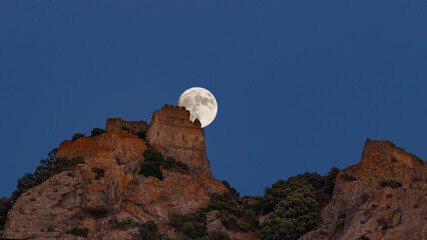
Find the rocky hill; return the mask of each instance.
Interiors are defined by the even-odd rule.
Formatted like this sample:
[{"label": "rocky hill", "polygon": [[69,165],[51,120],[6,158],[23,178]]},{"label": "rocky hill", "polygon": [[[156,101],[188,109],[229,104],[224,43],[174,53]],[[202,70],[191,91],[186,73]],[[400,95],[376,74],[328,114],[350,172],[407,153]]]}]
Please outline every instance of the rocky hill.
[{"label": "rocky hill", "polygon": [[370,239],[391,239],[395,240],[404,239],[427,239],[427,168],[423,161],[414,155],[406,152],[404,149],[398,148],[392,143],[388,141],[372,141],[368,139],[365,144],[361,160],[358,164],[348,167],[339,173],[335,181],[335,187],[331,202],[323,209],[321,214],[323,221],[318,228],[302,237],[303,240],[313,239],[359,239],[363,240]]},{"label": "rocky hill", "polygon": [[9,199],[1,199],[7,204],[13,205],[10,210],[7,206],[7,219],[2,233],[4,238],[25,239],[199,239],[207,240],[226,239],[363,239],[427,239],[427,168],[423,161],[386,141],[367,141],[360,162],[341,171],[335,168],[326,176],[307,173],[273,184],[263,197],[242,197],[225,182],[220,182],[212,176],[206,154],[204,131],[197,120],[193,123],[189,119],[189,112],[183,108],[165,105],[162,109],[154,112],[150,126],[143,121],[131,122],[120,119],[108,119],[106,130],[95,129],[89,138],[77,133],[71,141],[61,142],[52,163],[48,161],[33,174],[18,181],[18,186],[26,186]]}]

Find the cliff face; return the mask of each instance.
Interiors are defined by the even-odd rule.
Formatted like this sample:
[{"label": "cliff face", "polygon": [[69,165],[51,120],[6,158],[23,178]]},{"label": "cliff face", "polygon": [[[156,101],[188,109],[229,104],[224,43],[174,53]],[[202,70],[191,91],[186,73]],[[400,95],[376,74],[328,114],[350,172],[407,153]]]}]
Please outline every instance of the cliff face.
[{"label": "cliff face", "polygon": [[372,240],[383,239],[397,240],[406,239],[427,239],[427,186],[426,181],[427,171],[426,164],[422,164],[413,154],[408,153],[402,149],[396,148],[394,144],[388,141],[371,141],[367,139],[360,162],[341,171],[336,178],[335,189],[331,202],[322,210],[323,223],[315,230],[300,238],[305,240],[312,239],[368,239]]},{"label": "cliff face", "polygon": [[[149,144],[160,149],[168,156],[172,156],[188,163],[191,174],[186,174],[179,172],[162,169],[164,180],[160,180],[154,177],[145,177],[138,172],[141,165],[144,160],[143,153],[148,147],[149,143],[124,130],[110,130],[119,128],[124,121],[116,121],[113,129],[110,125],[109,132],[97,136],[80,138],[74,141],[64,141],[59,147],[56,159],[64,157],[70,159],[74,157],[83,157],[86,164],[79,164],[74,170],[66,171],[54,176],[20,196],[9,213],[3,237],[10,238],[69,239],[77,239],[72,235],[66,232],[74,227],[87,228],[89,232],[88,239],[132,239],[137,230],[122,231],[111,228],[109,222],[114,216],[119,221],[130,217],[140,222],[154,220],[159,226],[161,233],[169,233],[166,224],[169,213],[188,213],[196,211],[200,206],[205,206],[210,202],[209,193],[223,193],[227,189],[211,175],[204,146],[204,138],[200,137],[193,139],[193,132],[203,136],[203,129],[195,125],[188,120],[185,127],[178,125],[173,126],[174,132],[187,140],[183,142],[175,141],[172,146],[167,142],[157,141]],[[155,116],[148,132],[156,132],[160,136],[164,136],[170,127],[164,122],[158,122]],[[104,176],[99,178],[92,169],[96,167],[105,170]],[[174,118],[176,112],[169,111],[167,117]],[[187,147],[195,145],[195,154]]]}]

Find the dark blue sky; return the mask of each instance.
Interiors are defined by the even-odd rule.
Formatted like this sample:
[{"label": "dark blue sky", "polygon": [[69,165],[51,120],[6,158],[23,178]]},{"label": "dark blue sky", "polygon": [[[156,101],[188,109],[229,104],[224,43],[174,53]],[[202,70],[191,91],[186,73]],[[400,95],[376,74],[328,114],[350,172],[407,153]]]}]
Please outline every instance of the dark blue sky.
[{"label": "dark blue sky", "polygon": [[365,139],[388,139],[427,160],[426,136],[427,132],[427,4],[426,0],[402,1],[289,1],[285,0],[271,1],[232,0],[220,1],[58,1],[0,1],[0,196],[9,196],[16,186],[16,180],[26,172],[32,172],[49,151],[77,132],[89,133],[93,127],[105,127],[105,118],[120,117],[127,120],[151,120],[152,112],[166,104],[176,104],[181,93],[188,88],[196,86],[207,88],[215,95],[219,105],[218,117],[205,130],[208,155],[214,176],[228,181],[244,195],[262,195],[265,187],[279,180],[307,171],[316,171],[324,175],[333,165],[342,168],[359,162]]}]

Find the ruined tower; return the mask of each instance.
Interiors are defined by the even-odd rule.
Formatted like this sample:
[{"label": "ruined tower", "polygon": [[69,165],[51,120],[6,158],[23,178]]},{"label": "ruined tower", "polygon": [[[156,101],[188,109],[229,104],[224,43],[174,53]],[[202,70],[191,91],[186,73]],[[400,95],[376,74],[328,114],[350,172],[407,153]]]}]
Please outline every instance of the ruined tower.
[{"label": "ruined tower", "polygon": [[147,143],[151,146],[158,148],[162,151],[165,156],[172,156],[177,160],[187,163],[192,173],[197,174],[204,172],[211,175],[209,164],[206,154],[204,129],[200,127],[200,124],[194,123],[189,119],[190,113],[185,107],[166,105],[160,110],[156,110],[153,114],[152,120],[147,132]]}]

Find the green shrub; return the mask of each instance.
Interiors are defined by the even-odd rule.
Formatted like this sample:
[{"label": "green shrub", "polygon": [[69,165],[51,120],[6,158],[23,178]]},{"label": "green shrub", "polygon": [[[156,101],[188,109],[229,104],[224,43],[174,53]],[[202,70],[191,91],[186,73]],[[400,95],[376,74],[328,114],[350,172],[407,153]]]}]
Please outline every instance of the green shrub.
[{"label": "green shrub", "polygon": [[104,133],[106,133],[108,132],[104,129],[98,128],[94,128],[91,132],[91,136],[93,137]]},{"label": "green shrub", "polygon": [[115,217],[114,217],[109,220],[109,224],[114,228],[119,228],[124,231],[142,226],[142,224],[129,217],[119,222]]},{"label": "green shrub", "polygon": [[12,207],[13,205],[13,201],[12,199],[0,198],[0,229],[3,229],[7,219],[7,214]]},{"label": "green shrub", "polygon": [[188,165],[180,161],[176,161],[173,157],[167,157],[165,160],[162,153],[152,148],[148,148],[148,149],[144,151],[143,155],[145,159],[144,163],[141,165],[140,174],[144,174],[145,177],[152,176],[156,177],[161,180],[163,180],[163,174],[161,171],[160,166],[162,166],[166,169],[171,170],[179,169],[186,172],[189,170]]},{"label": "green shrub", "polygon": [[253,219],[252,221],[248,222],[244,221],[240,221],[238,224],[239,228],[242,232],[250,232],[254,231],[258,228],[259,224],[259,220],[257,219]]},{"label": "green shrub", "polygon": [[379,205],[373,204],[371,205],[371,209],[376,209],[378,206]]},{"label": "green shrub", "polygon": [[172,157],[169,156],[164,160],[161,163],[161,165],[166,169],[171,170],[178,169],[183,171],[184,172],[188,172],[189,170],[188,165],[185,163],[181,161],[177,161]]},{"label": "green shrub", "polygon": [[146,177],[152,176],[158,178],[159,180],[163,180],[164,178],[163,174],[158,163],[157,162],[153,162],[147,161],[149,162],[143,162],[140,169],[139,174],[143,174]]},{"label": "green shrub", "polygon": [[226,192],[223,194],[217,194],[215,193],[210,195],[211,201],[208,205],[207,207],[207,211],[218,210],[219,212],[223,211],[227,212],[232,215],[237,216],[242,216],[243,210],[243,208],[237,203],[235,199],[230,193]]},{"label": "green shrub", "polygon": [[96,173],[95,180],[99,180],[104,177],[105,170],[101,168],[95,167],[91,169],[93,173],[94,171],[95,175]]},{"label": "green shrub", "polygon": [[[176,240],[190,240],[186,235],[182,234],[178,235],[175,239]],[[203,240],[205,239],[200,239]]]},{"label": "green shrub", "polygon": [[123,126],[121,129],[129,132],[133,134],[135,134],[135,132],[133,130],[126,126]]},{"label": "green shrub", "polygon": [[392,189],[396,189],[402,186],[400,183],[393,180],[381,180],[380,182],[379,180],[379,185],[383,188],[384,188],[388,186],[392,188]]},{"label": "green shrub", "polygon": [[54,232],[54,228],[53,227],[49,227],[47,230],[47,232]]},{"label": "green shrub", "polygon": [[183,225],[187,222],[195,221],[196,222],[204,222],[205,220],[205,214],[201,211],[197,212],[199,213],[182,214],[178,214],[174,213],[169,216],[169,225],[175,228],[180,229],[181,229]]},{"label": "green shrub", "polygon": [[155,222],[153,221],[147,221],[146,223],[142,224],[139,228],[140,236],[145,240],[155,240],[157,237],[157,230],[158,228]]},{"label": "green shrub", "polygon": [[382,226],[382,230],[386,230],[390,228],[394,228],[393,227],[392,225],[389,225],[389,221],[384,218],[386,217],[382,216],[381,218],[377,219],[377,222]]},{"label": "green shrub", "polygon": [[336,177],[340,171],[338,168],[334,167],[332,167],[329,172],[328,172],[326,176],[324,176],[325,180],[325,184],[323,187],[324,191],[329,195],[332,195],[334,190],[335,185],[335,181]]},{"label": "green shrub", "polygon": [[164,179],[163,174],[160,168],[160,166],[164,160],[162,153],[151,148],[149,148],[144,151],[143,155],[145,159],[140,169],[139,174],[143,174],[145,177],[152,176],[153,176],[159,179],[159,180],[163,180]]},{"label": "green shrub", "polygon": [[205,225],[195,221],[189,221],[191,222],[186,222],[182,227],[182,232],[191,239],[197,239],[207,235],[207,228]]},{"label": "green shrub", "polygon": [[172,157],[167,157],[161,164],[164,168],[170,170],[168,169],[172,169],[175,166],[176,162],[176,160]]},{"label": "green shrub", "polygon": [[52,167],[52,172],[56,174],[64,171],[71,170],[79,164],[85,164],[84,158],[80,157],[75,157],[70,160],[64,157],[60,157],[55,160]]},{"label": "green shrub", "polygon": [[75,236],[79,236],[84,237],[86,238],[88,234],[88,229],[86,228],[80,228],[77,227],[73,228],[71,230],[67,231],[67,234],[71,234]]},{"label": "green shrub", "polygon": [[213,231],[208,233],[208,239],[211,240],[230,240],[230,238],[228,234],[224,232],[220,231]]},{"label": "green shrub", "polygon": [[232,224],[237,224],[237,219],[236,215],[226,210],[222,210],[218,212],[218,218],[220,219],[224,226],[229,227],[231,223]]},{"label": "green shrub", "polygon": [[145,138],[146,140],[146,131],[145,130],[141,130],[139,131],[138,131],[135,133],[139,138],[144,140]]},{"label": "green shrub", "polygon": [[21,194],[34,187],[38,185],[55,174],[56,174],[52,169],[52,164],[56,156],[57,148],[53,148],[48,154],[48,158],[40,160],[40,164],[37,168],[33,174],[27,172],[22,178],[18,179],[17,189],[13,192],[11,198],[14,203]]},{"label": "green shrub", "polygon": [[345,173],[341,175],[341,179],[343,179],[345,181],[355,181],[356,179],[354,176],[346,174],[347,173]]},{"label": "green shrub", "polygon": [[81,133],[77,133],[73,135],[72,140],[73,141],[77,140],[77,139],[85,137],[85,134]]},{"label": "green shrub", "polygon": [[231,187],[231,185],[225,180],[221,181],[222,184],[227,187],[228,190],[231,195],[235,198],[239,198],[240,196],[240,194],[235,188]]},{"label": "green shrub", "polygon": [[163,234],[161,235],[160,236],[160,240],[175,240],[168,235],[164,234]]},{"label": "green shrub", "polygon": [[188,172],[189,170],[189,168],[187,164],[181,161],[176,161],[176,165],[181,169],[184,171]]},{"label": "green shrub", "polygon": [[144,152],[143,154],[145,161],[158,162],[159,162],[159,165],[164,161],[164,157],[162,153],[152,148],[147,148]]}]

